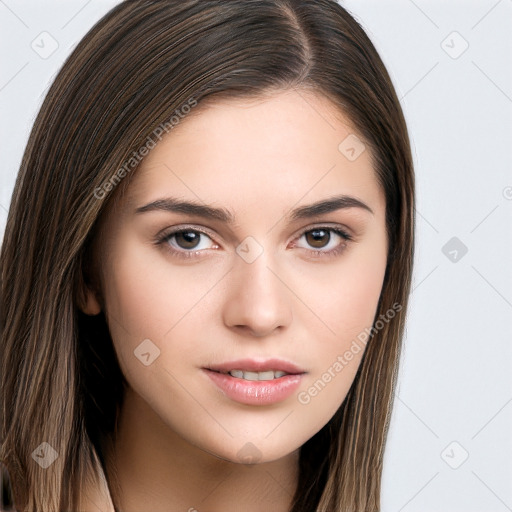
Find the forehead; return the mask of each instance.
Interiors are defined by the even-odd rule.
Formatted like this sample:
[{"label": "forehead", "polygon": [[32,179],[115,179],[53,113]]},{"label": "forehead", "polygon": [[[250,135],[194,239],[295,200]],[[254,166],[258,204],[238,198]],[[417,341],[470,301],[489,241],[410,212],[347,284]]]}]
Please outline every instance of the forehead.
[{"label": "forehead", "polygon": [[[377,206],[384,201],[373,166],[370,151],[356,132],[351,122],[336,106],[323,96],[304,90],[290,90],[256,98],[246,99],[242,98],[215,100],[200,104],[183,120],[168,133],[144,159],[128,189],[127,202],[132,206],[153,200],[166,194],[184,197],[209,203],[217,202],[227,206],[233,211],[266,204],[297,203],[302,197],[314,200],[337,192],[352,195]],[[346,153],[347,145],[356,151]]]}]

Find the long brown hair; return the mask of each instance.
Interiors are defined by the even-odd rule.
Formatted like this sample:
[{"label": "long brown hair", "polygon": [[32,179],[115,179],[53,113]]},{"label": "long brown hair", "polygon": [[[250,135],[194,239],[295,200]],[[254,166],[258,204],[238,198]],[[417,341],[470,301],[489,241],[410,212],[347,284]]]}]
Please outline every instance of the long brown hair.
[{"label": "long brown hair", "polygon": [[[399,303],[395,318],[382,324],[371,337],[351,389],[337,413],[325,427],[301,447],[299,480],[291,512],[379,511],[383,455],[391,411],[411,281],[414,241],[414,173],[406,124],[392,82],[373,44],[355,19],[334,0],[128,0],[116,6],[89,31],[64,64],[51,87],[34,124],[15,185],[0,256],[1,300],[1,386],[0,461],[8,468],[17,507],[27,512],[63,512],[76,509],[83,483],[105,469],[104,450],[114,433],[117,414],[122,402],[124,380],[116,359],[104,315],[84,316],[77,306],[89,277],[90,251],[100,220],[136,170],[137,154],[171,119],[184,117],[185,106],[223,97],[259,97],[275,90],[311,90],[330,99],[350,120],[371,151],[376,175],[386,197],[386,217],[389,245],[388,263],[375,321]],[[31,454],[45,441],[59,455],[47,470],[35,463]]]}]

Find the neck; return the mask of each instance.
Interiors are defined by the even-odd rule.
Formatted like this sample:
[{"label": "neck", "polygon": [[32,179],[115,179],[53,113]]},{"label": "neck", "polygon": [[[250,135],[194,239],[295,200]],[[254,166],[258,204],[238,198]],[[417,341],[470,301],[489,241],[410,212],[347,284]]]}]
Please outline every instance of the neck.
[{"label": "neck", "polygon": [[279,460],[258,464],[246,465],[223,460],[189,443],[170,429],[139,395],[127,389],[118,424],[118,429],[110,459],[115,468],[107,467],[111,475],[111,469],[115,470],[117,485],[113,492],[118,512],[137,512],[141,510],[150,510],[157,512],[238,512],[242,509],[246,512],[258,512],[270,510],[274,512],[289,512],[296,487],[298,475],[298,450]]}]

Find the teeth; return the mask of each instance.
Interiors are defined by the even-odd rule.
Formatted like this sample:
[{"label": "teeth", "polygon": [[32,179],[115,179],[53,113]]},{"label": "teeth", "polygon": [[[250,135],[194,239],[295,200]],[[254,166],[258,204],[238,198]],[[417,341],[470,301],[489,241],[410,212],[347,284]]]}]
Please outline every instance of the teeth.
[{"label": "teeth", "polygon": [[276,379],[287,375],[287,373],[283,371],[276,371],[268,370],[270,371],[257,372],[237,370],[232,370],[227,372],[233,377],[251,381],[266,381]]}]

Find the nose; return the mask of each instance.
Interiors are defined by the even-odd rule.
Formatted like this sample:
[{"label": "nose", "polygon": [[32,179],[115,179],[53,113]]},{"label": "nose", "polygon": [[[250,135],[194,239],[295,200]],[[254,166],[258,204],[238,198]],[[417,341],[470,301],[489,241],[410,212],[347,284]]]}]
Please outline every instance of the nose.
[{"label": "nose", "polygon": [[277,329],[289,326],[292,320],[292,309],[291,294],[279,273],[270,266],[269,259],[264,251],[253,263],[248,263],[241,258],[237,258],[229,278],[228,292],[223,311],[223,320],[226,326],[255,337],[262,337],[270,335]]}]

